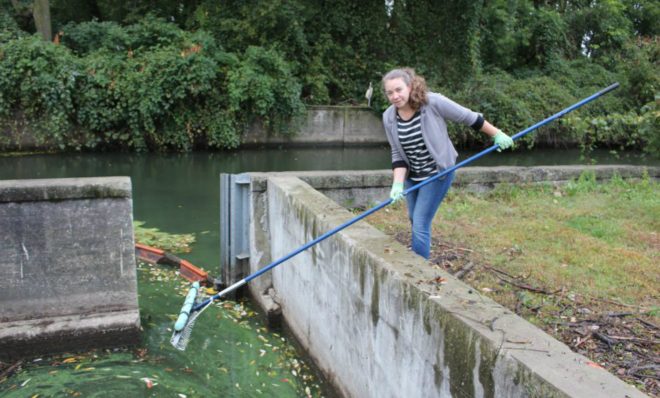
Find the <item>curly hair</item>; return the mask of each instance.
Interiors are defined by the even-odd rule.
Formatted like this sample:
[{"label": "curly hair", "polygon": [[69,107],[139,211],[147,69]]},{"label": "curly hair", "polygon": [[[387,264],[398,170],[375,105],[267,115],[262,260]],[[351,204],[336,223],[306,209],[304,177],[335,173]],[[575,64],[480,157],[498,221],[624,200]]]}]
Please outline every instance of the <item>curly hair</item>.
[{"label": "curly hair", "polygon": [[383,90],[386,81],[398,78],[401,78],[405,84],[411,88],[410,92],[409,101],[410,106],[415,110],[417,110],[423,105],[428,104],[428,89],[424,77],[417,75],[413,69],[408,67],[397,69],[393,69],[383,76],[382,80]]}]

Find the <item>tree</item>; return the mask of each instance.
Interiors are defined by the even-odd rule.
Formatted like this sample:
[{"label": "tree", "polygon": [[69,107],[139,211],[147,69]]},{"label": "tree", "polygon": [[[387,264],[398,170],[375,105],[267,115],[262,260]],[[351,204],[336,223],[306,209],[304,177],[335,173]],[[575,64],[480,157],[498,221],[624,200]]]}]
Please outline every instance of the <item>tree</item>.
[{"label": "tree", "polygon": [[50,10],[49,0],[35,0],[31,3],[20,0],[10,0],[16,12],[21,16],[25,16],[31,14],[37,31],[45,41],[52,41],[52,34]]},{"label": "tree", "polygon": [[44,40],[48,41],[52,40],[52,33],[49,0],[35,0],[33,6],[33,15],[37,31],[39,32]]}]

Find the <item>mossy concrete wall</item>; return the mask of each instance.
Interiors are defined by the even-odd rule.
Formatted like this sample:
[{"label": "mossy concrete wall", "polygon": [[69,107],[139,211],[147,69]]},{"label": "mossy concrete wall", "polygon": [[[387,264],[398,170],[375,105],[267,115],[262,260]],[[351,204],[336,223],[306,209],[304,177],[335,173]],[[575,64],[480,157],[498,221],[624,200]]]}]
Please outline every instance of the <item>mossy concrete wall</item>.
[{"label": "mossy concrete wall", "polygon": [[[253,295],[263,306],[278,306],[291,330],[321,370],[344,397],[360,397],[640,397],[644,395],[604,370],[589,366],[587,359],[524,320],[450,275],[432,268],[395,241],[363,220],[294,257],[248,285]],[[359,183],[370,185],[380,194],[373,201],[378,202],[389,185],[389,171],[375,172],[298,173],[301,177],[286,173],[252,174],[252,212],[250,273],[257,270],[355,216],[320,191],[332,192],[331,186],[351,186],[350,180],[358,181],[351,189],[357,192]],[[447,280],[446,285],[436,282],[440,276]],[[530,176],[544,173],[527,170]],[[346,200],[345,192],[335,196]]]},{"label": "mossy concrete wall", "polygon": [[138,339],[140,325],[137,295],[137,283],[133,240],[131,183],[128,177],[27,180],[0,180],[0,359],[135,343]]},{"label": "mossy concrete wall", "polygon": [[[240,137],[241,147],[282,146],[292,147],[297,146],[307,147],[312,146],[363,146],[388,145],[379,113],[373,109],[365,106],[343,106],[317,105],[309,106],[301,118],[288,122],[286,134],[275,133],[266,128],[259,122],[253,123]],[[30,124],[21,112],[17,112],[13,122],[0,125],[0,150],[8,151],[59,150],[56,144],[38,138]],[[534,141],[537,146],[563,147],[567,146],[576,147],[579,143],[577,139],[542,129],[534,134]],[[72,129],[82,129],[78,126]]]},{"label": "mossy concrete wall", "polygon": [[302,118],[291,123],[292,134],[278,134],[270,132],[258,123],[253,124],[249,130],[241,138],[242,146],[272,146],[281,145],[294,146],[298,145],[303,146],[315,145],[320,146],[386,145],[387,141],[381,121],[374,111],[366,107],[338,106],[310,106]]}]

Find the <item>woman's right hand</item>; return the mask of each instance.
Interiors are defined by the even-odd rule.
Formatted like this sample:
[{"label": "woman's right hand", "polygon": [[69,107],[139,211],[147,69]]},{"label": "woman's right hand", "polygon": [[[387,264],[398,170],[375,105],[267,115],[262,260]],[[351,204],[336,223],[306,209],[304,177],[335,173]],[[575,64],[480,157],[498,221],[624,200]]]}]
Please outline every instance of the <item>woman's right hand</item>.
[{"label": "woman's right hand", "polygon": [[500,152],[505,149],[509,148],[513,148],[514,144],[513,139],[506,134],[504,133],[500,130],[498,130],[496,134],[493,136],[493,140],[495,144],[499,147],[496,151]]}]

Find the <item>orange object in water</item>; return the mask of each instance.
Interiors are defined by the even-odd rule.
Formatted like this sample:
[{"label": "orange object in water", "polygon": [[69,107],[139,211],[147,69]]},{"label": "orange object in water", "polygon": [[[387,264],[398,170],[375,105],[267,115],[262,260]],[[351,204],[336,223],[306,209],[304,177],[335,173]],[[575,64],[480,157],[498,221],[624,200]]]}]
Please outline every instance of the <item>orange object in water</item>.
[{"label": "orange object in water", "polygon": [[137,243],[135,244],[136,256],[143,261],[153,264],[155,264],[164,257],[165,253],[164,251],[159,249]]},{"label": "orange object in water", "polygon": [[181,276],[188,280],[192,282],[198,281],[201,283],[205,282],[208,278],[208,273],[195,266],[186,260],[180,260],[180,266],[179,271]]},{"label": "orange object in water", "polygon": [[208,272],[201,269],[186,260],[183,260],[160,249],[137,243],[136,242],[135,247],[136,256],[141,260],[153,264],[170,264],[179,267],[179,272],[182,277],[192,282],[199,282],[205,285],[208,278]]}]

